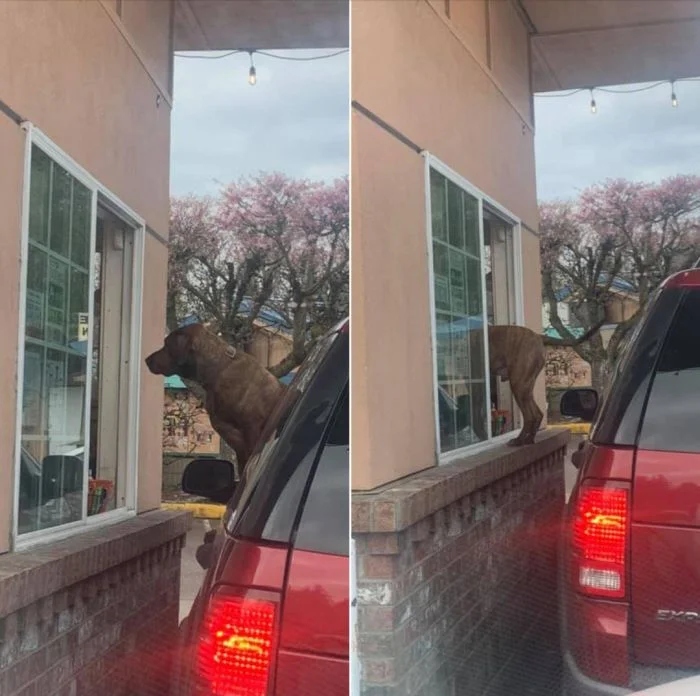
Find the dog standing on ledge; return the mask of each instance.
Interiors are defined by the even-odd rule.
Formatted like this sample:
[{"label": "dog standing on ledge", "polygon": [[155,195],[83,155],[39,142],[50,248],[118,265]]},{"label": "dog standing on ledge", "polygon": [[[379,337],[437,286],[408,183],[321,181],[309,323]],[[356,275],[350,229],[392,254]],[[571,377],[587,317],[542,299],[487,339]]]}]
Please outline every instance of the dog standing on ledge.
[{"label": "dog standing on ledge", "polygon": [[[545,364],[545,352],[542,336],[525,327],[513,325],[488,326],[489,358],[489,370],[492,375],[499,377],[504,382],[509,381],[513,396],[523,416],[523,427],[518,436],[507,443],[512,446],[533,444],[544,414],[534,399],[534,391],[535,383]],[[481,331],[471,333],[472,340],[483,340]]]},{"label": "dog standing on ledge", "polygon": [[[488,327],[489,357],[489,372],[504,382],[509,381],[513,396],[523,416],[523,427],[518,436],[507,443],[512,446],[532,445],[543,419],[543,413],[535,401],[534,396],[535,383],[546,362],[545,345],[564,346],[573,347],[589,340],[604,324],[603,318],[575,340],[567,343],[538,334],[525,327],[514,325],[497,325]],[[470,340],[479,342],[484,339],[481,331],[471,332]]]},{"label": "dog standing on ledge", "polygon": [[168,376],[177,375],[183,379],[194,381],[206,391],[205,406],[213,428],[232,448],[236,454],[239,472],[243,470],[261,433],[269,415],[283,393],[283,385],[253,357],[234,348],[201,324],[192,324],[173,331],[165,338],[163,347],[146,358],[145,363],[152,374]]}]

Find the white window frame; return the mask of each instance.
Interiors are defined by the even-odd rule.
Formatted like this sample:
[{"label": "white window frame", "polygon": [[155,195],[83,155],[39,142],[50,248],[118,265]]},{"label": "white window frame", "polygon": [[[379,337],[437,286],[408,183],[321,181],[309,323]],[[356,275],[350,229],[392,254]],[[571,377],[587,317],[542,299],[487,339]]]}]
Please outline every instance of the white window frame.
[{"label": "white window frame", "polygon": [[[12,537],[12,550],[19,550],[69,537],[81,532],[113,524],[135,516],[138,496],[138,470],[141,340],[143,304],[142,299],[146,225],[143,219],[60,148],[33,124],[24,121],[22,127],[26,135],[25,141],[20,262],[20,277],[16,403]],[[84,446],[83,511],[81,520],[19,535],[18,526],[19,519],[18,510],[20,482],[22,413],[24,374],[24,348],[26,323],[27,267],[29,239],[31,157],[33,145],[37,147],[92,192],[91,217],[89,287],[94,288],[95,275],[94,262],[98,203],[116,215],[134,230],[134,254],[131,281],[131,310],[128,383],[129,417],[126,423],[126,498],[124,507],[91,516],[87,516],[88,480],[88,469],[90,445],[90,433],[88,428]],[[92,377],[92,360],[88,359],[86,369],[86,384],[90,385]],[[88,334],[87,356],[92,355],[93,343],[92,331]],[[86,397],[84,418],[89,422],[90,399]],[[90,317],[94,312],[94,294],[91,290],[89,297]]]},{"label": "white window frame", "polygon": [[[482,278],[483,316],[483,326],[488,326],[486,291],[483,215],[485,204],[495,212],[508,224],[512,226],[513,233],[515,304],[515,325],[524,326],[522,240],[522,227],[520,219],[428,151],[423,151],[425,200],[426,219],[425,223],[428,266],[432,364],[433,368],[433,387],[435,430],[435,448],[438,464],[447,464],[468,455],[485,450],[504,443],[513,438],[522,422],[522,415],[517,407],[517,422],[514,418],[514,430],[492,438],[491,419],[487,414],[488,440],[463,447],[441,454],[439,418],[436,318],[434,283],[431,190],[430,183],[430,170],[434,169],[478,201],[479,239]],[[491,402],[490,382],[488,370],[489,360],[488,332],[484,331],[485,361],[487,372],[485,381],[487,409]]]}]

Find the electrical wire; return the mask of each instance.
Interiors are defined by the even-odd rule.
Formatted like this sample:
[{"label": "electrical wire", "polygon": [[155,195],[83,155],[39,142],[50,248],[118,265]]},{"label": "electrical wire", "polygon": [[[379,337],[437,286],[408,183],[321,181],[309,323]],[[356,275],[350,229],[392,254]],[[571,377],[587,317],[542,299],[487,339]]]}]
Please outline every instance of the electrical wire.
[{"label": "electrical wire", "polygon": [[304,57],[300,57],[282,56],[259,50],[253,52],[255,53],[276,59],[294,61],[311,61],[331,58],[343,54],[348,53],[350,49],[343,49],[338,51],[320,56]]},{"label": "electrical wire", "polygon": [[571,90],[564,93],[538,93],[534,95],[537,98],[562,98],[571,96],[578,93],[593,90],[597,92],[602,92],[616,94],[622,94],[644,92],[669,83],[694,82],[700,81],[700,77],[694,77],[690,78],[681,78],[674,80],[665,80],[646,85],[642,87],[627,89],[619,89],[608,87],[580,88]]},{"label": "electrical wire", "polygon": [[300,57],[284,56],[260,50],[235,50],[222,54],[214,56],[194,55],[187,53],[175,53],[175,57],[194,59],[218,59],[227,57],[239,53],[253,53],[280,60],[295,61],[301,61],[306,62],[331,58],[349,52],[349,49],[343,49],[335,52],[318,56],[304,57]]},{"label": "electrical wire", "polygon": [[204,59],[211,60],[224,58],[232,55],[245,52],[241,50],[234,50],[221,54],[212,56],[196,55],[192,55],[188,53],[181,53],[175,52],[174,55],[175,57],[192,59]]}]

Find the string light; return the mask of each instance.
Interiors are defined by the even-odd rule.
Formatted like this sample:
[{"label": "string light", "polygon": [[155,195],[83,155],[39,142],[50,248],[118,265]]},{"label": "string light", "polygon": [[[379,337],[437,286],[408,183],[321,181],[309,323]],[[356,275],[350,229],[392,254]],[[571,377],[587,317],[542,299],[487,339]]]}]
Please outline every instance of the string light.
[{"label": "string light", "polygon": [[311,61],[329,59],[349,52],[349,49],[343,49],[333,52],[321,55],[311,56],[289,56],[281,55],[260,50],[241,50],[237,49],[214,55],[194,55],[187,53],[175,53],[174,55],[179,58],[214,60],[228,57],[240,53],[248,52],[250,56],[250,66],[248,76],[248,82],[253,87],[257,82],[257,74],[253,59],[253,54],[257,53],[273,59],[289,61],[300,61],[304,62]]},{"label": "string light", "polygon": [[256,70],[253,61],[253,51],[249,51],[250,57],[250,65],[248,81],[251,86],[255,85],[257,81]]},{"label": "string light", "polygon": [[563,93],[540,93],[533,96],[539,98],[565,98],[579,93],[583,91],[588,90],[591,96],[590,105],[590,110],[593,114],[597,113],[597,104],[594,95],[594,90],[614,94],[629,94],[647,91],[663,85],[670,84],[671,90],[671,106],[674,108],[678,107],[679,102],[676,93],[675,86],[677,82],[700,82],[700,77],[689,78],[684,78],[660,81],[637,88],[620,89],[612,87],[599,87],[581,88],[573,89]]}]

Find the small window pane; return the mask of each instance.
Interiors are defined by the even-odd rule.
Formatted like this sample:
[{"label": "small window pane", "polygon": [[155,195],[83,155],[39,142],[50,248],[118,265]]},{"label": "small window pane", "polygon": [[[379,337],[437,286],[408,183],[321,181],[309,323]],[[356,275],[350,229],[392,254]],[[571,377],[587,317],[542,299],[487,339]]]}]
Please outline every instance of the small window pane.
[{"label": "small window pane", "polygon": [[91,212],[91,191],[75,180],[73,187],[73,201],[71,235],[71,258],[74,263],[86,269],[88,268]]},{"label": "small window pane", "polygon": [[65,345],[66,333],[68,291],[68,265],[64,262],[55,258],[50,258],[48,265],[48,298],[46,332],[46,338],[49,342],[61,345]]},{"label": "small window pane", "polygon": [[54,163],[53,168],[51,206],[50,249],[63,256],[68,256],[69,252],[72,182],[72,177],[62,168]]},{"label": "small window pane", "polygon": [[452,182],[448,180],[448,233],[449,243],[460,250],[464,249],[464,234],[465,232],[462,193],[461,189]]},{"label": "small window pane", "polygon": [[46,299],[47,266],[48,256],[46,251],[30,242],[28,249],[27,266],[26,324],[26,336],[40,340],[44,338],[45,324],[44,320]]},{"label": "small window pane", "polygon": [[454,314],[464,315],[467,311],[467,289],[466,268],[463,254],[450,249],[449,257],[450,285],[450,311]]},{"label": "small window pane", "polygon": [[45,245],[48,238],[49,206],[51,169],[51,161],[41,150],[33,145],[31,159],[30,191],[29,228],[29,238]]},{"label": "small window pane", "polygon": [[468,312],[470,316],[482,318],[483,312],[482,289],[482,273],[480,260],[477,258],[466,257],[467,292],[468,306]]},{"label": "small window pane", "polygon": [[469,194],[463,193],[464,203],[464,213],[465,229],[466,249],[469,254],[478,258],[480,254],[479,248],[480,244],[480,236],[478,212],[479,208],[478,200]]},{"label": "small window pane", "polygon": [[648,401],[639,442],[640,449],[685,452],[700,452],[700,432],[698,428],[698,395],[700,391],[700,291],[693,290],[688,292],[672,324],[660,357]]},{"label": "small window pane", "polygon": [[442,243],[434,242],[433,247],[434,283],[435,303],[437,309],[449,311],[450,307],[449,260],[449,248]]},{"label": "small window pane", "polygon": [[430,170],[431,200],[432,234],[435,239],[446,241],[447,237],[447,220],[446,197],[446,179],[433,169]]}]

